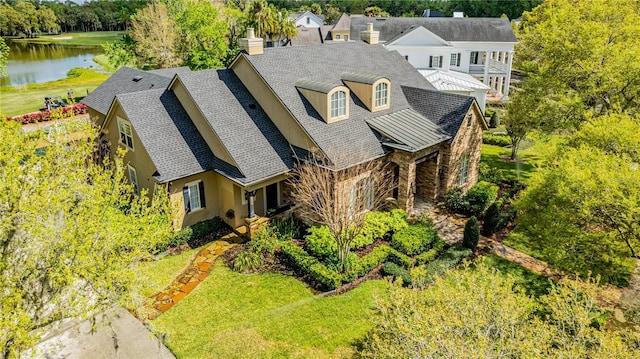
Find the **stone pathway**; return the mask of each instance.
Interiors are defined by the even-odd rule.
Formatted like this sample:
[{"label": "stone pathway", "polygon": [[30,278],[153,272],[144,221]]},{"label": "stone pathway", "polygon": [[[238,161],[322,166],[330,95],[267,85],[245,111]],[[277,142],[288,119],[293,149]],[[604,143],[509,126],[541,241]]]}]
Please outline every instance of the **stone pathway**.
[{"label": "stone pathway", "polygon": [[152,303],[147,303],[148,319],[152,320],[168,310],[185,297],[199,285],[208,275],[212,267],[215,262],[223,252],[239,243],[241,243],[245,240],[234,233],[231,233],[210,244],[199,252],[192,261],[188,268],[184,271],[166,288],[161,292],[149,298]]},{"label": "stone pathway", "polygon": [[433,220],[434,228],[447,245],[451,245],[462,241],[464,228],[467,218],[460,215],[452,215],[437,207],[433,204],[416,199],[412,215],[425,214],[429,214]]}]

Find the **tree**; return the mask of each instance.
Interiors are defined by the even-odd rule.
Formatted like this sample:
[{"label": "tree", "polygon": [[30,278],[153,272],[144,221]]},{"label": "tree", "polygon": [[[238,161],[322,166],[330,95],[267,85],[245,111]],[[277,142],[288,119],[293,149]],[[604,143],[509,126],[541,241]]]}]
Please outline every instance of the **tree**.
[{"label": "tree", "polygon": [[383,11],[380,7],[376,6],[368,6],[364,11],[364,15],[368,17],[388,17],[389,13],[385,11]]},{"label": "tree", "polygon": [[152,2],[138,12],[131,18],[131,28],[129,34],[136,43],[136,55],[140,64],[149,66],[153,68],[169,68],[179,66],[182,62],[182,57],[179,51],[179,36],[176,23],[169,15],[166,4]]},{"label": "tree", "polygon": [[58,24],[58,20],[53,10],[48,8],[44,5],[40,5],[37,11],[38,22],[39,26],[39,30],[44,31],[48,33],[58,33],[60,30],[60,25]]},{"label": "tree", "polygon": [[463,246],[472,250],[476,248],[478,244],[480,236],[480,230],[478,221],[476,217],[472,216],[466,223],[464,227],[463,238]]},{"label": "tree", "polygon": [[117,69],[123,66],[130,65],[135,65],[135,48],[136,44],[131,37],[125,34],[120,40],[112,42],[108,42],[101,45],[105,54],[108,59],[109,63],[113,68]]},{"label": "tree", "polygon": [[353,158],[347,158],[341,155],[332,156],[333,160],[320,154],[313,154],[307,159],[298,161],[294,169],[294,173],[291,181],[292,189],[292,197],[295,203],[300,206],[298,213],[302,219],[321,224],[326,225],[337,242],[338,252],[338,258],[343,270],[347,270],[347,261],[353,240],[361,231],[368,211],[381,208],[390,192],[394,189],[393,177],[386,164],[378,160],[368,161],[346,168],[341,168],[339,164],[358,162]]},{"label": "tree", "polygon": [[550,293],[537,300],[527,295],[515,282],[514,278],[480,263],[474,268],[469,267],[452,272],[445,278],[436,278],[434,287],[422,292],[393,285],[389,297],[378,302],[373,329],[364,340],[360,354],[361,358],[523,358],[534,357],[627,358],[637,355],[637,346],[640,341],[639,333],[602,329],[606,312],[595,305],[596,288],[593,283],[570,280],[563,282],[552,288]]},{"label": "tree", "polygon": [[171,211],[167,209],[167,196],[157,195],[149,206],[147,195],[134,196],[132,186],[126,183],[121,156],[109,163],[95,162],[93,158],[95,131],[82,122],[73,124],[83,135],[77,140],[73,140],[72,127],[53,126],[47,135],[43,131],[23,133],[17,123],[0,119],[0,197],[0,320],[0,358],[20,358],[20,353],[34,344],[43,333],[43,327],[66,318],[88,318],[118,303],[133,306],[141,301],[135,289],[137,280],[136,266],[158,242],[165,239],[171,230]]},{"label": "tree", "polygon": [[[613,112],[637,113],[640,103],[640,63],[637,59],[636,43],[640,35],[640,8],[634,0],[607,1],[549,0],[523,15],[522,21],[516,30],[519,42],[516,46],[515,66],[525,72],[527,87],[522,96],[531,97],[529,101],[550,102],[541,107],[538,115],[551,122],[562,121],[565,112],[561,107],[578,99],[582,105],[581,111],[575,115],[581,120],[591,116],[596,116]],[[549,97],[552,101],[540,101]]]},{"label": "tree", "polygon": [[616,280],[616,269],[620,266],[619,262],[630,255],[637,258],[640,241],[640,172],[637,161],[638,157],[640,123],[639,119],[621,115],[596,118],[569,139],[568,143],[549,155],[529,181],[529,185],[516,203],[521,212],[518,224],[531,238],[535,238],[545,249],[545,253],[566,270],[583,273],[591,271]]},{"label": "tree", "polygon": [[0,77],[3,77],[7,75],[6,70],[5,70],[8,63],[8,57],[10,49],[8,45],[6,44],[4,39],[0,37]]}]

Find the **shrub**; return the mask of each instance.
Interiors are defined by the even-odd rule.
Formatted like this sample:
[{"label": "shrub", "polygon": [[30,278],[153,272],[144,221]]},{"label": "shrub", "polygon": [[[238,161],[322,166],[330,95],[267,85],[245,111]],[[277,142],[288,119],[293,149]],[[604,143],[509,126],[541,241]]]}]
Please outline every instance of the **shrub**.
[{"label": "shrub", "polygon": [[433,227],[434,223],[433,219],[429,214],[425,213],[421,213],[415,218],[415,223],[429,227]]},{"label": "shrub", "polygon": [[429,262],[433,260],[444,247],[446,243],[438,237],[436,241],[431,249],[415,257],[416,263],[418,265],[422,265]]},{"label": "shrub", "polygon": [[337,242],[330,232],[329,228],[326,226],[314,226],[308,229],[308,233],[305,237],[305,240],[307,248],[312,254],[319,258],[328,258],[332,256],[337,256]]},{"label": "shrub", "polygon": [[390,246],[382,245],[374,248],[372,252],[364,256],[358,260],[351,266],[349,271],[347,275],[349,280],[353,280],[360,277],[364,276],[376,267],[381,264],[385,262],[389,256]]},{"label": "shrub", "polygon": [[250,245],[253,250],[258,253],[265,253],[274,254],[275,250],[279,243],[279,237],[274,228],[270,226],[268,226],[257,232],[255,238],[251,240]]},{"label": "shrub", "polygon": [[456,245],[451,247],[440,257],[427,264],[425,268],[427,276],[427,284],[431,283],[435,278],[440,276],[461,263],[463,259],[468,258],[472,252],[470,249]]},{"label": "shrub", "polygon": [[462,189],[457,187],[457,188],[452,189],[445,194],[445,206],[448,211],[455,213],[466,213],[468,209],[469,205],[465,198],[465,196]]},{"label": "shrub", "polygon": [[219,217],[214,217],[214,218],[202,221],[195,224],[191,226],[193,231],[192,235],[190,239],[195,240],[204,237],[204,236],[213,232],[217,232],[228,228],[228,225]]},{"label": "shrub", "polygon": [[488,131],[484,131],[486,132],[483,132],[483,143],[486,144],[499,146],[503,147],[510,146],[511,144],[511,140],[509,136],[507,135],[492,133]]},{"label": "shrub", "polygon": [[498,231],[498,229],[501,220],[500,215],[500,207],[498,202],[493,202],[487,209],[484,215],[484,217],[482,229],[482,233],[487,236],[489,236]]},{"label": "shrub", "polygon": [[232,264],[232,269],[237,272],[252,272],[257,270],[261,266],[263,262],[263,258],[260,253],[252,250],[246,250],[239,253],[235,258]]},{"label": "shrub", "polygon": [[406,212],[401,209],[395,209],[388,212],[381,212],[373,211],[368,213],[365,219],[365,222],[360,234],[355,237],[352,243],[352,247],[356,249],[364,247],[373,243],[376,239],[384,237],[388,233],[392,233],[408,226]]},{"label": "shrub", "polygon": [[407,286],[411,284],[411,275],[409,271],[392,262],[388,262],[384,264],[382,270],[382,274],[386,276],[391,276],[395,278],[401,278],[403,282],[403,285]]},{"label": "shrub", "polygon": [[483,181],[478,183],[470,189],[464,198],[464,202],[468,203],[468,208],[463,213],[476,216],[482,213],[486,207],[496,199],[498,191],[498,187],[496,185]]},{"label": "shrub", "polygon": [[479,163],[479,180],[498,184],[502,182],[502,175],[500,169],[490,166],[485,163]]},{"label": "shrub", "polygon": [[179,247],[180,246],[186,244],[192,235],[192,230],[189,226],[181,230],[170,235],[163,241],[157,244],[155,248],[155,253],[163,252],[169,248]]},{"label": "shrub", "polygon": [[424,225],[413,225],[399,231],[392,236],[391,247],[407,255],[412,256],[422,253],[429,249],[438,237],[437,232],[433,229]]},{"label": "shrub", "polygon": [[283,242],[280,247],[283,254],[291,263],[294,266],[299,270],[310,275],[313,280],[330,290],[337,288],[342,282],[342,275],[336,271],[329,269],[315,258],[311,256],[301,248],[290,242]]},{"label": "shrub", "polygon": [[463,246],[472,250],[476,248],[479,241],[480,233],[478,221],[476,217],[472,216],[466,223],[464,228],[463,239]]},{"label": "shrub", "polygon": [[498,128],[496,127],[500,126],[500,119],[498,114],[497,111],[491,114],[489,123],[489,127],[494,128]]},{"label": "shrub", "polygon": [[279,235],[279,240],[288,240],[299,237],[300,224],[298,220],[292,216],[290,216],[277,221],[276,221],[271,224],[275,229]]},{"label": "shrub", "polygon": [[410,257],[390,247],[389,246],[388,253],[388,257],[389,261],[391,261],[405,268],[410,268],[413,264],[413,259]]}]

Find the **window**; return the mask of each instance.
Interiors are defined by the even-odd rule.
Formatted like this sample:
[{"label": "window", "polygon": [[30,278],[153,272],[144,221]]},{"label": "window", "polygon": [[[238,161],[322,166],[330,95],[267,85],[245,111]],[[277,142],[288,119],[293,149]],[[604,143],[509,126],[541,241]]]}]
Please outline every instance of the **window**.
[{"label": "window", "polygon": [[462,53],[452,53],[451,56],[450,62],[450,66],[460,66],[461,54]]},{"label": "window", "polygon": [[479,53],[476,51],[470,53],[470,64],[478,64]]},{"label": "window", "polygon": [[337,91],[331,95],[331,118],[341,117],[346,115],[346,93],[343,91]]},{"label": "window", "polygon": [[350,205],[349,209],[351,214],[361,210],[370,210],[374,208],[374,185],[372,177],[367,177],[357,182],[351,189],[350,194]]},{"label": "window", "polygon": [[306,24],[310,24],[310,17],[306,17]]},{"label": "window", "polygon": [[377,85],[375,91],[375,107],[379,107],[387,105],[388,91],[388,87],[387,83],[384,83],[384,82]]},{"label": "window", "polygon": [[341,35],[340,34],[336,34],[336,40],[340,40],[341,39]]},{"label": "window", "polygon": [[183,192],[186,214],[200,209],[205,208],[204,185],[202,181],[197,181],[186,184],[183,188]]},{"label": "window", "polygon": [[134,188],[134,192],[137,196],[139,193],[139,189],[138,185],[137,174],[135,168],[129,165],[128,164],[129,179]]},{"label": "window", "polygon": [[467,152],[467,154],[465,154],[461,157],[459,174],[458,181],[458,186],[462,186],[467,183],[469,168],[470,156]]},{"label": "window", "polygon": [[132,133],[131,124],[127,121],[119,117],[117,118],[120,137],[120,143],[131,150],[133,150],[133,137]]},{"label": "window", "polygon": [[437,67],[441,68],[442,66],[442,61],[443,57],[441,56],[430,56],[429,65],[429,67]]},{"label": "window", "polygon": [[345,34],[344,37],[344,41],[347,42],[349,41],[349,35]]},{"label": "window", "polygon": [[467,117],[467,126],[471,126],[472,122],[473,116],[472,114],[468,114]]}]

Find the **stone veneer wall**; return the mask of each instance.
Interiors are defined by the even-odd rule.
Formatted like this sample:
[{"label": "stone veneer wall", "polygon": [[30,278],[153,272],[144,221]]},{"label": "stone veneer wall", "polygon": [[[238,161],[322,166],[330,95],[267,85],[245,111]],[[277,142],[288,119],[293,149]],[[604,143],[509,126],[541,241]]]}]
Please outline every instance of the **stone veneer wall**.
[{"label": "stone veneer wall", "polygon": [[422,150],[416,153],[411,153],[403,151],[397,150],[388,157],[387,160],[395,163],[399,166],[398,187],[398,206],[409,212],[413,210],[415,198],[414,185],[416,192],[419,192],[418,187],[419,185],[426,186],[428,182],[422,180],[416,181],[417,175],[417,166],[415,160],[430,154],[436,151],[440,151],[442,154],[442,145],[435,145]]}]

